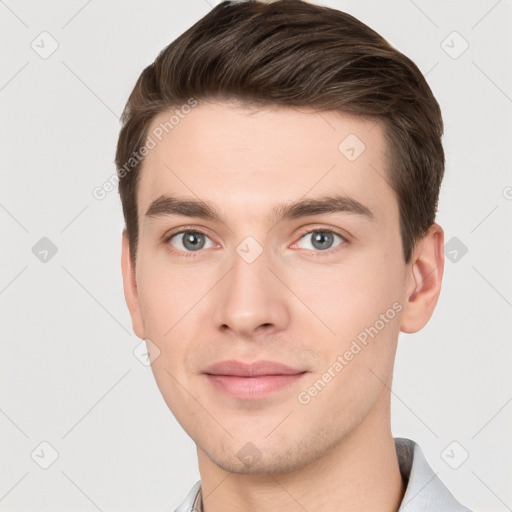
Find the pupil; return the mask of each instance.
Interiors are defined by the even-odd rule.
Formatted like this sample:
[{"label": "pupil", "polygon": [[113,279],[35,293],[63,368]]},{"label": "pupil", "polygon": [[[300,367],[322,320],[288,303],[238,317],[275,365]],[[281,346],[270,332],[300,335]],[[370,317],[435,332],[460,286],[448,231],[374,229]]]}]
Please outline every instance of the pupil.
[{"label": "pupil", "polygon": [[189,249],[196,250],[204,245],[204,240],[201,240],[201,235],[198,233],[188,233],[190,234],[184,236],[184,246],[188,248]]},{"label": "pupil", "polygon": [[333,237],[332,233],[328,233],[316,232],[314,239],[313,245],[317,248],[320,249],[326,248],[325,245],[329,246],[329,242],[333,243],[332,242]]}]

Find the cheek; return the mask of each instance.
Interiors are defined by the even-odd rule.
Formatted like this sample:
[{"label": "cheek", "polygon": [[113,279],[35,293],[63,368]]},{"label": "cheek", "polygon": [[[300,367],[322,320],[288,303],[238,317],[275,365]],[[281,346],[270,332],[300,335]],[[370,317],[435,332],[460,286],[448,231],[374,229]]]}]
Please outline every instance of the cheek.
[{"label": "cheek", "polygon": [[382,253],[370,253],[352,258],[336,265],[309,265],[304,272],[289,274],[294,282],[291,287],[313,314],[308,316],[321,331],[326,340],[334,340],[341,346],[367,327],[374,325],[382,315],[386,315],[386,326],[396,323],[402,298],[403,280],[403,266],[396,262],[396,257],[383,258]]},{"label": "cheek", "polygon": [[329,399],[335,398],[339,410],[363,411],[364,407],[370,407],[382,389],[382,381],[387,382],[393,366],[402,308],[400,290],[403,269],[395,257],[383,258],[381,252],[355,258],[342,267],[319,267],[309,273],[309,282],[324,283],[323,286],[303,286],[305,302],[316,312],[325,325],[314,319],[318,326],[318,332],[323,332],[322,347],[317,346],[317,350],[322,352],[321,363],[316,370],[315,379],[320,379],[319,390],[328,380],[327,389],[316,405],[328,407]]},{"label": "cheek", "polygon": [[149,265],[141,262],[141,269],[138,278],[138,294],[141,311],[149,337],[153,336],[157,338],[170,337],[175,328],[179,328],[180,321],[188,314],[204,293],[202,280],[197,278],[194,271],[186,271],[159,262],[158,258],[154,258]]},{"label": "cheek", "polygon": [[[350,272],[338,270],[323,276],[325,284],[321,291],[318,287],[306,297],[310,304],[317,304],[319,316],[333,332],[326,331],[316,350],[322,351],[321,361],[307,387],[303,391],[304,402],[311,399],[311,406],[307,413],[314,414],[329,409],[335,423],[341,424],[363,418],[371,408],[389,380],[393,365],[399,329],[402,306],[400,302],[400,274],[398,266],[383,264],[381,257],[371,262],[367,260],[362,265],[350,265]],[[347,419],[347,410],[353,416]]]},{"label": "cheek", "polygon": [[139,302],[147,336],[159,349],[159,356],[150,364],[156,382],[167,405],[180,422],[185,411],[193,411],[193,404],[182,388],[186,381],[184,362],[187,354],[190,349],[191,325],[194,325],[193,308],[203,293],[196,287],[198,283],[190,281],[182,271],[178,272],[167,265],[159,264],[157,257],[149,264],[141,265],[140,278],[140,284],[138,288]]},{"label": "cheek", "polygon": [[212,290],[216,275],[207,276],[192,266],[188,268],[169,265],[169,262],[159,263],[155,257],[150,265],[141,265],[139,295],[139,301],[146,335],[160,350],[159,357],[152,363],[153,371],[159,385],[166,389],[165,397],[179,396],[179,386],[169,373],[181,382],[195,369],[193,358],[193,354],[204,353],[205,347],[201,345],[205,326],[203,320],[207,316],[209,301],[208,292]]}]

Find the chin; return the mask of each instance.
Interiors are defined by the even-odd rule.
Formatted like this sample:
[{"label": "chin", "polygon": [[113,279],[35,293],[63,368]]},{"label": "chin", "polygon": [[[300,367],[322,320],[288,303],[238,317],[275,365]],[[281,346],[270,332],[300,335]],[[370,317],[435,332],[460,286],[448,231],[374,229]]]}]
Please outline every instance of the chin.
[{"label": "chin", "polygon": [[[279,447],[268,448],[260,451],[252,442],[246,442],[241,448],[229,447],[225,447],[221,451],[213,453],[210,451],[202,450],[217,466],[226,471],[237,474],[258,475],[275,475],[293,471],[302,467],[310,461],[307,452],[297,449],[292,451],[288,449],[283,449],[283,446]],[[273,451],[281,449],[279,452]],[[314,454],[311,459],[315,458]]]}]

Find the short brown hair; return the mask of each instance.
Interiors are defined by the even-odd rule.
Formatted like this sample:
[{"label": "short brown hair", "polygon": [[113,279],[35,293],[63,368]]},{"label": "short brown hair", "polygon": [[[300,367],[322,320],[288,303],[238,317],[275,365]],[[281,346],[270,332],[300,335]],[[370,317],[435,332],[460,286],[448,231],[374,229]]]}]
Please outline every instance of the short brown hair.
[{"label": "short brown hair", "polygon": [[135,263],[138,235],[136,193],[143,161],[132,157],[145,143],[150,124],[156,115],[194,100],[236,100],[251,106],[311,107],[320,111],[335,111],[382,120],[388,144],[388,181],[397,195],[400,215],[400,227],[405,261],[409,262],[415,244],[435,221],[440,187],[444,172],[444,153],[441,141],[443,126],[440,107],[420,70],[410,59],[391,46],[383,37],[355,18],[341,11],[296,0],[279,0],[274,2],[244,1],[221,3],[160,52],[155,61],[142,72],[125,106],[115,159],[119,180],[119,189],[132,259]]}]

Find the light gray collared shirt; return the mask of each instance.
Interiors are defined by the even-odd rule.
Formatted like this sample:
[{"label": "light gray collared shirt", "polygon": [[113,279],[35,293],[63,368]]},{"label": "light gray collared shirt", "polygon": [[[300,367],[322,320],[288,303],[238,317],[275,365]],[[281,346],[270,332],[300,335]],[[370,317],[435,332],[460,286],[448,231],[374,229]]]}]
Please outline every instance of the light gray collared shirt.
[{"label": "light gray collared shirt", "polygon": [[[411,440],[404,438],[395,438],[395,445],[401,474],[406,483],[406,490],[398,512],[472,512],[459,503],[433,471],[427,462],[418,444]],[[197,481],[185,499],[175,512],[203,512],[201,490],[201,482]]]}]

